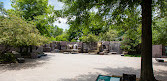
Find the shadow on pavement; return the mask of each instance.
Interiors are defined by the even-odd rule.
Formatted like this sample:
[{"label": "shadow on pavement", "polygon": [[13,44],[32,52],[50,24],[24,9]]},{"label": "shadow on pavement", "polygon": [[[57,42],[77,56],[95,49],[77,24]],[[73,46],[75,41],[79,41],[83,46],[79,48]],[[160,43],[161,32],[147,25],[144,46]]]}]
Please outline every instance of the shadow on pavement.
[{"label": "shadow on pavement", "polygon": [[[74,78],[68,79],[62,79],[58,81],[95,81],[99,74],[100,75],[107,75],[112,76],[113,75],[122,76],[123,72],[124,73],[139,74],[140,70],[135,70],[132,68],[125,67],[123,68],[114,68],[109,67],[105,68],[95,68],[95,69],[105,72],[105,74],[97,73],[99,72],[93,73],[89,73],[86,75],[80,75]],[[138,74],[137,76],[139,76]]]},{"label": "shadow on pavement", "polygon": [[44,56],[40,58],[33,59],[27,58],[25,59],[25,63],[19,63],[5,64],[1,64],[0,66],[0,70],[4,72],[8,70],[16,70],[27,69],[32,68],[39,67],[45,64],[49,61],[52,56],[53,55],[46,55],[48,56]]},{"label": "shadow on pavement", "polygon": [[[94,69],[100,70],[105,72],[105,74],[97,73],[99,72],[95,73],[89,73],[85,75],[80,75],[74,78],[65,78],[58,80],[61,81],[95,81],[99,74],[100,75],[106,75],[113,76],[111,75],[121,76],[124,74],[122,73],[132,74],[136,74],[137,78],[141,77],[140,76],[140,69],[134,69],[130,67],[118,68],[114,68],[108,67],[106,68],[96,68]],[[167,79],[167,72],[161,71],[157,71],[153,74],[155,74],[156,79],[163,81],[166,81]]]},{"label": "shadow on pavement", "polygon": [[163,66],[167,67],[167,62],[155,62],[154,65],[159,66]]}]

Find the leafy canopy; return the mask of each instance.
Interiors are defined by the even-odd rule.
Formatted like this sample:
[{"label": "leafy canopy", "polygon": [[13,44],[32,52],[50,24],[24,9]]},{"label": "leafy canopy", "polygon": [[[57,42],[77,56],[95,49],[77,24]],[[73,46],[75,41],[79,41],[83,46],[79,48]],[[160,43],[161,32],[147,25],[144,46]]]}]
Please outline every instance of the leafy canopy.
[{"label": "leafy canopy", "polygon": [[167,45],[167,22],[166,24],[167,20],[167,17],[163,17],[165,18],[162,18],[154,21],[156,22],[154,26],[153,24],[153,44],[158,44]]},{"label": "leafy canopy", "polygon": [[32,22],[28,22],[16,16],[10,15],[7,16],[9,17],[1,18],[0,27],[0,44],[3,44],[13,46],[22,46],[37,45],[35,46],[41,45],[48,42],[47,38],[43,36],[41,36],[38,30],[37,30]]},{"label": "leafy canopy", "polygon": [[54,28],[53,23],[54,22],[56,17],[55,16],[54,12],[56,11],[53,10],[54,8],[55,7],[48,4],[48,0],[11,0],[12,2],[12,7],[16,10],[7,10],[11,13],[16,14],[16,15],[21,17],[27,20],[27,21],[31,21],[35,22],[36,27],[42,35],[50,37],[52,36],[52,32],[55,30],[51,30]]},{"label": "leafy canopy", "polygon": [[96,42],[98,41],[98,37],[96,35],[92,34],[87,34],[89,35],[83,36],[79,39],[81,40],[79,41],[82,41],[87,43]]},{"label": "leafy canopy", "polygon": [[50,4],[48,7],[48,0],[11,0],[12,2],[12,7],[17,11],[19,11],[23,13],[19,15],[23,16],[26,20],[28,19],[33,20],[35,16],[44,15],[49,14],[47,13],[51,13],[51,9],[53,8]]}]

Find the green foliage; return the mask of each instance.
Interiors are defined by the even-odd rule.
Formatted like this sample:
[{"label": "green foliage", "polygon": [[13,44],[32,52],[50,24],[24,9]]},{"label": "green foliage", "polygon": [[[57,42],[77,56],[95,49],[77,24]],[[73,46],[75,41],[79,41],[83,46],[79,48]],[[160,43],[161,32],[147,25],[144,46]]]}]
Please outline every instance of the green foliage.
[{"label": "green foliage", "polygon": [[11,53],[6,53],[0,56],[0,60],[5,63],[15,63],[16,61],[16,60],[15,56]]},{"label": "green foliage", "polygon": [[[124,34],[121,36],[123,40],[122,39],[121,46],[121,47],[124,51],[133,52],[140,50],[138,47],[141,42],[141,18],[139,14],[140,14],[140,10],[137,9],[137,8],[134,8],[130,9],[126,9],[124,13],[124,15],[125,13],[127,17],[122,17],[123,20],[119,21],[121,20],[116,20],[121,22],[116,23],[117,25],[116,27],[121,29],[116,29],[122,32]],[[133,17],[132,15],[133,13]]]},{"label": "green foliage", "polygon": [[15,16],[23,18],[22,16],[23,12],[12,9],[10,9],[6,10],[7,14],[10,15],[15,15]]},{"label": "green foliage", "polygon": [[91,33],[97,35],[98,35],[102,32],[103,32],[107,31],[104,29],[107,27],[106,24],[105,19],[104,21],[103,17],[98,14],[97,14],[94,12],[90,12],[89,14],[89,18],[86,20],[89,22],[83,22],[83,25],[88,25],[88,29],[87,27],[88,31],[87,30],[82,33],[86,35],[88,33],[86,32]]},{"label": "green foliage", "polygon": [[58,27],[59,26],[55,26],[52,30],[53,30],[52,35],[54,37],[58,36],[59,35],[63,34],[63,29]]},{"label": "green foliage", "polygon": [[[63,15],[68,17],[69,22],[70,26],[69,32],[70,40],[79,38],[80,37],[92,33],[96,35],[99,35],[99,33],[105,33],[108,27],[112,26],[111,30],[112,29],[116,30],[118,33],[118,37],[116,38],[127,37],[125,38],[131,37],[133,37],[128,39],[131,40],[131,44],[133,40],[134,41],[136,41],[134,45],[131,46],[135,46],[140,43],[141,43],[141,29],[137,29],[141,26],[141,10],[140,3],[141,5],[141,0],[125,0],[127,1],[121,0],[77,0],[58,0],[65,4],[64,8],[63,12],[64,11]],[[153,0],[153,13],[157,13],[156,16],[158,13],[158,17],[164,17],[166,14],[166,4],[167,4],[166,0]],[[134,30],[133,32],[134,34],[128,34],[127,32]],[[165,37],[165,34],[160,34],[164,37],[160,37],[163,38]],[[154,34],[154,32],[161,33],[157,31],[153,31]],[[158,40],[164,41],[164,39],[160,39]],[[106,37],[101,35],[101,37]],[[105,40],[109,40],[107,39],[102,39]],[[155,36],[153,39],[155,40]],[[124,35],[125,33],[126,32],[126,35]],[[136,34],[139,34],[137,35],[133,35]]]},{"label": "green foliage", "polygon": [[92,34],[88,34],[87,36],[83,36],[80,38],[80,42],[81,41],[88,43],[93,42],[97,42],[98,41],[98,37],[96,35]]},{"label": "green foliage", "polygon": [[56,38],[52,37],[50,37],[49,40],[52,41],[56,41]]},{"label": "green foliage", "polygon": [[50,41],[69,41],[68,38],[69,37],[66,31],[62,33],[62,34],[55,37],[50,37]]},{"label": "green foliage", "polygon": [[82,29],[81,28],[76,26],[72,27],[72,26],[71,24],[69,31],[68,29],[68,33],[67,31],[69,38],[68,36],[69,40],[70,41],[73,39],[77,39],[82,36]]},{"label": "green foliage", "polygon": [[0,2],[0,11],[2,11],[3,7],[3,2]]},{"label": "green foliage", "polygon": [[17,11],[19,11],[23,13],[19,15],[23,16],[26,20],[28,19],[33,20],[35,16],[43,15],[46,14],[51,13],[51,8],[54,8],[52,6],[48,5],[48,0],[11,0],[12,2],[12,7]]},{"label": "green foliage", "polygon": [[117,31],[116,30],[108,29],[110,30],[104,33],[100,33],[100,40],[103,41],[115,41],[117,36]]},{"label": "green foliage", "polygon": [[4,16],[5,15],[5,11],[6,11],[4,8],[4,3],[2,2],[0,2],[0,18]]},{"label": "green foliage", "polygon": [[123,56],[130,57],[141,57],[141,54],[132,54],[128,55],[130,54],[126,54]]},{"label": "green foliage", "polygon": [[[100,15],[105,19],[106,16],[107,20],[106,18],[107,22],[108,20],[107,24],[115,24],[123,28],[117,28],[120,29],[124,29],[126,30],[121,30],[119,31],[125,32],[130,35],[129,36],[134,38],[129,38],[130,42],[134,42],[135,41],[137,36],[133,35],[129,33],[129,31],[133,31],[128,29],[133,29],[134,31],[135,34],[136,32],[138,27],[140,27],[140,16],[139,19],[135,14],[131,14],[127,16],[126,10],[133,10],[130,12],[134,12],[134,8],[140,7],[141,4],[142,6],[142,10],[139,11],[143,11],[142,17],[143,16],[142,20],[146,22],[142,22],[143,25],[142,26],[143,42],[145,43],[150,42],[148,47],[147,46],[146,44],[143,44],[143,47],[146,49],[142,49],[143,53],[142,54],[142,59],[141,73],[140,81],[146,81],[150,80],[151,81],[155,81],[155,80],[152,67],[151,50],[151,45],[150,43],[152,36],[151,28],[152,20],[151,15],[152,6],[154,6],[154,2],[166,2],[166,0],[63,0],[58,0],[65,4],[64,10],[67,15],[72,17],[76,17],[76,21],[78,18],[78,24],[86,23],[87,27],[89,27],[89,22],[91,22],[87,20],[89,16],[88,13],[90,11],[95,8],[96,10],[97,8],[97,13]],[[165,5],[161,5],[160,3],[160,7],[167,6]],[[123,27],[119,25],[123,23]],[[144,40],[148,38],[145,37],[149,37],[148,40]],[[133,18],[130,18],[134,16],[136,17]],[[148,10],[145,8],[148,7]],[[144,16],[148,16],[149,17],[144,17]],[[153,5],[152,2],[152,1],[153,1]],[[147,53],[149,54],[144,54]],[[135,22],[136,21],[138,22]],[[86,40],[86,37],[85,38]]]},{"label": "green foliage", "polygon": [[77,42],[77,40],[73,39],[72,38],[71,42]]},{"label": "green foliage", "polygon": [[[99,0],[101,1],[93,0],[89,0],[85,1],[79,0],[71,1],[63,0],[59,0],[65,4],[64,10],[64,14],[69,18],[70,30],[69,28],[70,34],[71,35],[69,35],[71,39],[76,39],[81,37],[82,36],[87,35],[91,33],[97,35],[97,36],[100,35],[100,39],[105,41],[116,40],[120,39],[120,38],[124,33],[125,32],[133,26],[134,27],[138,27],[139,24],[136,25],[136,23],[139,23],[141,19],[137,16],[139,15],[141,10],[137,10],[138,4],[140,4],[135,1],[128,0],[127,2],[125,1],[121,1],[113,0],[115,1],[105,0]],[[113,33],[112,30],[116,30],[119,35],[115,35],[116,36],[114,37],[111,36],[114,36],[114,34],[110,34]],[[132,12],[137,12],[135,13],[132,16]],[[108,29],[112,26],[115,26],[110,29]],[[114,7],[109,6],[109,5],[113,5]],[[112,39],[116,37],[117,39]],[[117,4],[119,5],[114,5]],[[107,31],[110,30],[112,31]],[[120,34],[121,32],[121,36]],[[131,4],[132,3],[134,4]],[[127,7],[128,6],[130,7]],[[131,18],[132,17],[134,18]]]},{"label": "green foliage", "polygon": [[[79,0],[70,1],[66,0],[59,0],[65,4],[64,11],[64,15],[65,15],[69,18],[70,30],[69,28],[70,36],[69,34],[71,40],[80,38],[80,40],[86,36],[91,33],[96,35],[100,35],[100,40],[108,41],[113,40],[117,40],[121,38],[124,38],[121,48],[127,51],[135,51],[139,49],[135,48],[140,45],[141,41],[141,15],[140,1],[136,0],[137,1],[131,0],[123,1],[113,0],[115,1],[105,0],[99,0],[101,1],[93,0],[89,0],[85,1]],[[156,23],[153,28],[153,44],[162,44],[166,45],[166,26],[165,21],[166,23],[165,17],[164,19],[160,19],[155,22]],[[154,8],[153,13],[155,10],[158,15],[156,16],[159,17],[164,17],[166,13],[166,6],[167,2],[164,0],[159,0],[155,1],[153,0],[153,4]],[[117,34],[117,35],[110,31],[115,30],[116,30]],[[98,10],[96,12],[92,11],[94,9]],[[111,3],[114,7],[110,7]],[[107,29],[110,27],[109,32]],[[113,38],[117,37],[116,38],[118,39],[111,39]],[[73,19],[74,15],[76,17]],[[114,37],[111,36],[116,36]]]},{"label": "green foliage", "polygon": [[65,34],[63,34],[55,37],[56,41],[68,41],[67,37],[68,38],[69,37]]},{"label": "green foliage", "polygon": [[50,37],[52,36],[52,32],[55,30],[52,30],[54,27],[52,23],[55,21],[54,8],[54,7],[48,4],[48,0],[11,0],[12,2],[12,7],[16,10],[9,10],[7,11],[13,14],[21,17],[27,20],[27,21],[31,21],[35,22],[36,27],[39,31],[41,34],[42,35]]},{"label": "green foliage", "polygon": [[167,20],[167,17],[166,17],[156,20],[154,25],[153,26],[153,44],[158,44],[167,45],[167,22],[166,24]]},{"label": "green foliage", "polygon": [[96,35],[98,36],[101,32],[105,32],[107,27],[108,27],[106,24],[105,20],[103,20],[103,17],[99,15],[94,12],[88,12],[86,16],[83,17],[86,19],[82,20],[81,19],[80,17],[76,17],[76,19],[74,20],[72,19],[68,21],[68,24],[70,24],[70,29],[68,30],[69,36],[69,40],[75,39],[77,40],[82,36],[87,35],[91,33]]},{"label": "green foliage", "polygon": [[154,14],[155,12],[157,16],[155,17],[162,18],[166,16],[167,16],[167,1],[165,0],[155,0],[154,3],[155,1],[154,6],[155,6],[154,9]]},{"label": "green foliage", "polygon": [[45,37],[40,35],[40,34],[33,24],[33,22],[27,22],[24,20],[18,17],[10,15],[7,16],[9,17],[3,18],[1,19],[0,26],[0,44],[3,44],[13,46],[25,46],[34,45],[38,46],[39,45],[43,45],[43,44],[48,42],[48,39]]},{"label": "green foliage", "polygon": [[127,30],[123,36],[123,39],[121,43],[121,48],[126,51],[136,51],[139,49],[136,49],[136,45],[137,47],[141,42],[141,30],[139,26],[138,31],[134,31],[133,29],[129,29],[128,32]]},{"label": "green foliage", "polygon": [[41,15],[34,17],[36,19],[32,21],[36,22],[35,23],[36,27],[42,35],[47,35],[45,36],[51,37],[52,35],[53,30],[54,32],[53,28],[54,30],[54,26],[53,26],[48,23],[53,23],[52,19],[50,20],[49,21],[50,17],[51,16],[45,15]]}]

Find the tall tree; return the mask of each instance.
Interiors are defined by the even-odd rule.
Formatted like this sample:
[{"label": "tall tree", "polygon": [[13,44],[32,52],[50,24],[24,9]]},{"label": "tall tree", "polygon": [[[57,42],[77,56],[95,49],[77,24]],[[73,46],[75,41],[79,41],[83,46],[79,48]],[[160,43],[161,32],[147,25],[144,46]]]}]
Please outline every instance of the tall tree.
[{"label": "tall tree", "polygon": [[[114,18],[118,16],[123,17],[127,15],[121,13],[125,11],[124,10],[128,8],[139,7],[140,4],[142,7],[142,49],[141,72],[141,81],[155,81],[154,74],[153,75],[152,58],[152,22],[152,0],[59,0],[62,1],[65,5],[65,9],[64,7],[65,13],[66,15],[68,11],[68,16],[74,16],[78,18],[80,18],[80,20],[85,20],[84,16],[87,16],[87,12],[88,12],[94,8],[97,9],[97,13],[103,16],[111,15],[108,17]],[[157,2],[160,3],[166,0],[156,0],[153,2]],[[88,21],[81,21],[83,22],[79,22],[79,23],[86,22]],[[158,4],[161,6],[162,6],[162,4]],[[110,24],[112,24],[111,22]]]},{"label": "tall tree", "polygon": [[33,20],[35,16],[43,15],[46,14],[50,13],[50,10],[52,6],[50,4],[48,7],[48,0],[11,0],[12,2],[12,7],[17,11],[19,11],[24,12],[20,15],[22,16],[26,19],[30,19]]},{"label": "tall tree", "polygon": [[19,16],[27,20],[28,21],[32,21],[33,19],[34,23],[35,21],[36,27],[42,35],[49,36],[50,38],[51,34],[52,30],[51,30],[53,26],[52,25],[52,24],[55,20],[54,10],[53,9],[54,7],[48,4],[48,0],[11,0],[12,2],[12,7],[16,10],[7,10],[13,13],[15,13],[20,14],[17,16]]},{"label": "tall tree", "polygon": [[142,47],[141,51],[142,49],[141,54],[141,74],[140,81],[155,81],[153,70],[152,61],[152,0],[142,0],[142,4],[141,2],[142,8]]}]

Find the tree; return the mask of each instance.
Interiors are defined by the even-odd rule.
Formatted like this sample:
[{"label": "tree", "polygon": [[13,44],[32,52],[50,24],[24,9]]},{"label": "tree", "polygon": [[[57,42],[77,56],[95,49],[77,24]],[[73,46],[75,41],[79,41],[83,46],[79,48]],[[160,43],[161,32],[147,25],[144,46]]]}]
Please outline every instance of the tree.
[{"label": "tree", "polygon": [[[152,26],[151,28],[152,20],[152,0],[70,0],[72,1],[66,0],[59,0],[62,1],[65,5],[65,9],[64,7],[65,13],[66,15],[67,11],[69,14],[67,15],[72,16],[81,17],[79,18],[85,20],[84,16],[87,16],[87,11],[88,13],[91,9],[95,8],[98,10],[97,13],[103,16],[107,16],[110,14],[112,15],[108,17],[116,18],[114,17],[118,16],[122,17],[126,15],[121,13],[124,12],[125,9],[129,8],[138,7],[141,3],[142,15],[142,52],[141,59],[142,57],[141,64],[141,81],[155,81],[154,74],[153,75],[152,60]],[[160,3],[161,2],[166,1],[164,0],[155,0]],[[158,5],[162,6],[161,4]],[[80,23],[84,22],[82,21],[83,22],[78,22]],[[112,24],[111,22],[110,24]]]},{"label": "tree", "polygon": [[69,42],[77,42],[77,40],[73,39]]},{"label": "tree", "polygon": [[120,37],[122,38],[121,47],[123,50],[128,52],[128,54],[141,54],[141,50],[140,45],[141,47],[140,43],[141,45],[141,18],[140,13],[141,15],[141,9],[135,8],[134,7],[131,9],[126,9],[123,13],[127,14],[126,15],[126,17],[122,17],[120,22],[115,24],[118,25],[114,28],[120,31],[122,33],[124,34]]},{"label": "tree", "polygon": [[87,43],[96,42],[98,41],[98,37],[96,35],[92,34],[87,34],[89,35],[84,36],[83,35],[80,39],[80,41]]},{"label": "tree", "polygon": [[107,26],[105,20],[103,20],[103,17],[98,14],[97,14],[94,12],[88,12],[86,16],[83,17],[87,18],[83,21],[87,21],[86,22],[82,22],[83,20],[79,18],[81,17],[77,17],[77,18],[73,20],[69,20],[68,23],[70,25],[70,29],[68,31],[70,40],[74,39],[77,40],[82,36],[90,34],[94,34],[98,36],[99,34],[103,32],[103,33],[107,31],[106,29],[109,27]]},{"label": "tree", "polygon": [[121,47],[123,50],[128,52],[128,54],[140,54],[141,52],[140,46],[141,40],[141,27],[138,27],[137,30],[131,29],[127,30],[123,35],[122,38]]},{"label": "tree", "polygon": [[54,30],[50,30],[53,28],[53,24],[52,24],[55,20],[55,16],[53,8],[54,8],[54,7],[48,4],[48,0],[11,0],[12,2],[12,7],[16,10],[7,10],[13,13],[17,13],[18,15],[16,16],[19,16],[27,20],[27,21],[31,21],[35,22],[36,27],[39,31],[41,34],[46,36],[51,37],[51,32]]},{"label": "tree", "polygon": [[66,34],[61,34],[63,35],[59,35],[55,37],[56,40],[54,41],[68,41],[68,35]]},{"label": "tree", "polygon": [[[52,17],[51,17],[47,15],[40,15],[33,18],[36,18],[32,21],[35,22],[36,28],[38,29],[41,34],[42,35],[46,36],[51,37],[54,31],[54,27],[55,28],[51,23],[53,23]],[[50,18],[51,18],[51,19],[50,20]]]},{"label": "tree", "polygon": [[80,41],[84,42],[84,44],[85,42],[88,47],[88,49],[91,49],[94,44],[94,42],[97,42],[99,40],[97,36],[93,34],[90,34],[80,37]]},{"label": "tree", "polygon": [[48,39],[45,37],[40,35],[39,31],[37,30],[32,22],[28,22],[16,16],[10,15],[8,15],[8,17],[1,18],[0,21],[1,19],[0,26],[0,44],[1,44],[5,45],[5,49],[0,53],[3,54],[8,51],[8,47],[11,46],[15,47],[24,46],[28,46],[33,45],[37,46],[42,45],[48,42]]},{"label": "tree", "polygon": [[[63,31],[65,32],[61,32],[63,33],[54,37],[53,36],[49,39],[52,41],[69,41],[69,33],[68,35],[67,30]],[[60,29],[61,29],[61,28],[60,27]],[[59,31],[59,30],[58,29],[58,31]],[[55,33],[56,33],[56,32],[55,31]]]},{"label": "tree", "polygon": [[58,27],[59,26],[54,25],[56,26],[51,30],[53,30],[52,35],[54,37],[58,36],[59,35],[63,34],[63,29]]},{"label": "tree", "polygon": [[115,30],[109,29],[108,31],[104,33],[100,33],[100,40],[105,41],[115,41],[117,36],[117,31]]},{"label": "tree", "polygon": [[52,12],[51,11],[52,6],[50,5],[48,5],[48,0],[11,0],[12,4],[12,7],[17,11],[19,11],[24,12],[20,15],[22,16],[27,20],[28,19],[33,20],[35,16],[44,15]]},{"label": "tree", "polygon": [[155,78],[153,73],[152,60],[152,5],[151,7],[152,3],[152,0],[142,0],[142,6],[141,4],[142,8],[142,47],[141,51],[142,49],[141,56],[141,75],[140,80],[143,81],[155,81]]},{"label": "tree", "polygon": [[167,39],[167,31],[166,33],[167,29],[167,24],[166,23],[167,21],[167,17],[166,17],[159,19],[155,20],[154,24],[155,23],[153,26],[153,44],[158,44],[167,45],[167,41],[166,43]]}]

